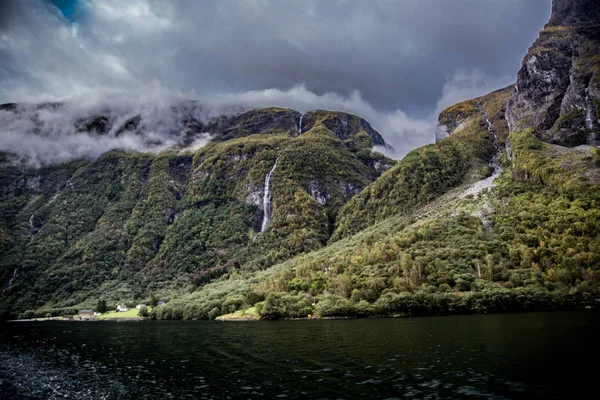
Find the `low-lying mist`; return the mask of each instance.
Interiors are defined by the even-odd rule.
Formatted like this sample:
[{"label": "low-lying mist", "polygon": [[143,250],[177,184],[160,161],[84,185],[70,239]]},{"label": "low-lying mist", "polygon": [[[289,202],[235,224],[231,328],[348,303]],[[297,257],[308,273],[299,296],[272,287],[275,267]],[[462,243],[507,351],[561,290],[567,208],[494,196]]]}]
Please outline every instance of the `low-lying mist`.
[{"label": "low-lying mist", "polygon": [[288,90],[270,89],[221,96],[205,97],[166,89],[156,84],[136,94],[119,91],[93,91],[55,102],[11,104],[0,106],[0,150],[15,154],[20,162],[36,166],[80,158],[93,159],[110,150],[119,149],[143,152],[156,152],[175,146],[197,149],[208,143],[212,132],[204,131],[205,125],[220,116],[231,116],[252,108],[275,107],[291,108],[302,113],[317,109],[325,109],[356,114],[370,122],[374,129],[379,131],[391,148],[376,148],[391,158],[399,159],[414,148],[433,142],[437,115],[443,108],[457,102],[478,96],[503,86],[507,81],[491,80],[479,71],[457,73],[446,85],[435,111],[425,118],[411,118],[400,109],[385,111],[375,109],[356,91],[347,96],[331,93],[315,94],[301,84]]},{"label": "low-lying mist", "polygon": [[0,111],[0,149],[15,154],[21,162],[37,166],[78,158],[93,159],[106,152],[115,149],[130,150],[144,152],[158,152],[169,147],[180,146],[199,148],[210,139],[209,133],[201,131],[202,125],[217,115],[228,115],[239,111],[231,107],[221,110],[181,96],[149,97],[133,96],[120,93],[114,93],[101,97],[75,99],[53,103],[4,105]]}]

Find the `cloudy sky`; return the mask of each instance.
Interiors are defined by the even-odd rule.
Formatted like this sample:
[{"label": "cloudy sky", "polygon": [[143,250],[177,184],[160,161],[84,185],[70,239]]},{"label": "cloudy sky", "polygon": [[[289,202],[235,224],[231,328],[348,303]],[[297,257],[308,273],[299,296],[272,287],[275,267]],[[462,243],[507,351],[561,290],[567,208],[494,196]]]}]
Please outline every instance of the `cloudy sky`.
[{"label": "cloudy sky", "polygon": [[513,83],[523,56],[550,15],[550,0],[399,0],[391,1],[323,0],[0,0],[0,102],[30,102],[96,97],[108,91],[135,93],[147,98],[160,98],[162,93],[178,93],[184,96],[245,102],[257,106],[287,106],[303,111],[313,108],[331,108],[363,114],[403,154],[410,148],[433,140],[432,119],[441,108]]}]

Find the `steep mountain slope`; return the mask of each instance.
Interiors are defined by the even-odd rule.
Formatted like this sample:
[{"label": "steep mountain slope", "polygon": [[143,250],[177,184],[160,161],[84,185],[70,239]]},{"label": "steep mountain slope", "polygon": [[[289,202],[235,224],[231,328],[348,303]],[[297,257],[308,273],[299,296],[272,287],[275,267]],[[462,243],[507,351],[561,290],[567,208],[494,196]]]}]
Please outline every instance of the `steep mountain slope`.
[{"label": "steep mountain slope", "polygon": [[[92,162],[76,161],[35,169],[12,162],[16,156],[7,155],[2,172],[1,254],[0,259],[4,311],[39,306],[68,307],[89,299],[103,296],[109,299],[137,298],[159,290],[193,287],[243,264],[247,268],[262,268],[297,254],[322,247],[328,241],[339,207],[392,165],[393,161],[371,150],[374,143],[384,144],[383,139],[366,121],[352,115],[319,111],[306,114],[309,124],[299,133],[300,114],[292,110],[264,109],[251,111],[197,128],[188,138],[211,127],[215,129],[213,141],[198,151],[170,149],[157,154],[111,151]],[[261,233],[266,199],[273,212]],[[265,196],[265,177],[272,168],[270,195]]]},{"label": "steep mountain slope", "polygon": [[[358,233],[336,241],[321,249],[290,260],[258,273],[238,271],[193,293],[171,301],[153,312],[153,317],[163,319],[213,318],[242,309],[256,310],[263,318],[304,317],[309,314],[321,316],[411,315],[538,310],[597,306],[600,293],[600,152],[595,148],[573,149],[542,142],[530,130],[510,132],[510,159],[492,190],[464,196],[471,185],[467,183],[457,186],[427,205],[384,218]],[[443,139],[434,148],[445,146]]]},{"label": "steep mountain slope", "polygon": [[[345,205],[340,212],[332,240],[346,237],[388,217],[413,211],[416,207],[425,205],[460,184],[479,180],[492,172],[488,165],[496,152],[494,141],[502,148],[507,138],[508,130],[504,115],[504,105],[513,87],[510,87],[483,97],[457,104],[445,110],[440,114],[438,131],[438,142],[412,151],[393,168]],[[496,141],[488,130],[483,114],[488,116],[498,137]]]}]

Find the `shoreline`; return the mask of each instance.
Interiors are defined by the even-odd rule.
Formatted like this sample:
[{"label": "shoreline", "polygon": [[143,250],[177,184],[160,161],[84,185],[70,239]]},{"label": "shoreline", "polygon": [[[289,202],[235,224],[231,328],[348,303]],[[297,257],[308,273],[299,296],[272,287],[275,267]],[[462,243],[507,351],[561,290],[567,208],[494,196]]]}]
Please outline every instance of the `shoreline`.
[{"label": "shoreline", "polygon": [[243,322],[262,322],[285,321],[310,321],[341,320],[381,319],[415,318],[432,317],[441,317],[465,315],[491,315],[510,314],[539,313],[580,311],[599,312],[600,308],[586,306],[588,307],[562,308],[498,312],[470,313],[423,314],[421,315],[408,315],[404,314],[386,315],[352,316],[337,316],[292,318],[267,319],[259,318],[217,318],[213,320],[197,319],[183,320],[185,319],[154,319],[146,317],[130,317],[114,318],[92,319],[64,319],[60,317],[8,320],[0,321],[9,323],[22,322],[46,322],[50,321],[69,322],[92,322],[115,321],[131,322],[148,321],[194,321]]},{"label": "shoreline", "polygon": [[144,317],[126,317],[118,318],[87,319],[83,319],[73,318],[71,319],[59,317],[52,317],[48,318],[42,318],[24,319],[20,319],[6,320],[1,322],[46,322],[50,321],[71,322],[91,322],[114,321],[138,321],[151,320],[150,318]]}]

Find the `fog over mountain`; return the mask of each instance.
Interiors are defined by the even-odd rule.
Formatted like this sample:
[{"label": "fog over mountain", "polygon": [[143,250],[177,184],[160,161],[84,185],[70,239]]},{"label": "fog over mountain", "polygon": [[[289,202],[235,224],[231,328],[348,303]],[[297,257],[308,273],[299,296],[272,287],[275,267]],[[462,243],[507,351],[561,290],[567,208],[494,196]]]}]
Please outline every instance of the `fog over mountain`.
[{"label": "fog over mountain", "polygon": [[[147,114],[159,119],[149,134],[158,134],[169,120],[171,105],[191,100],[201,102],[206,114],[269,106],[290,107],[301,112],[321,108],[351,112],[366,118],[395,149],[389,155],[398,159],[415,147],[433,141],[436,113],[450,104],[480,95],[513,82],[520,61],[550,13],[550,0],[479,1],[475,0],[412,2],[375,1],[299,2],[261,1],[235,2],[79,0],[3,0],[0,6],[0,102],[38,103],[59,101],[73,104],[62,109],[68,112],[45,125],[54,127],[48,137],[40,142],[29,136],[32,131],[27,118],[16,118],[3,112],[0,147],[46,162],[70,157],[89,156],[112,148],[145,149],[136,138],[67,137],[77,116],[110,108],[113,115]],[[156,148],[176,143],[169,137],[165,137]]]}]

